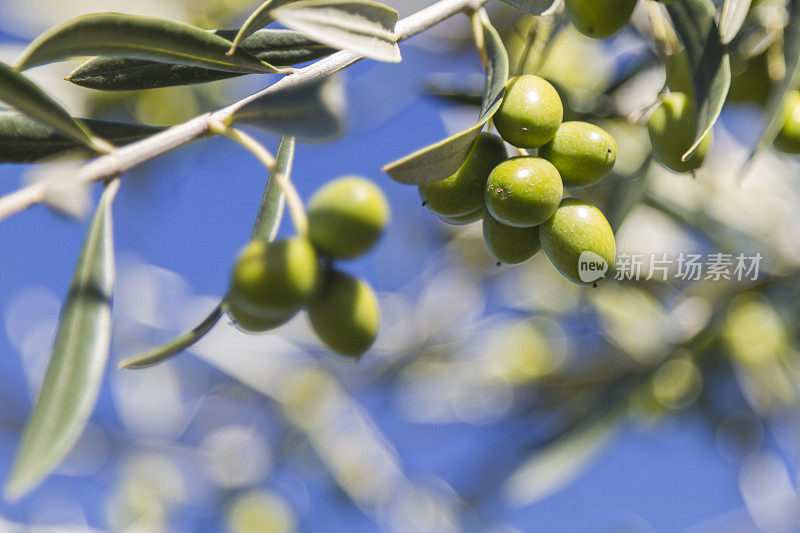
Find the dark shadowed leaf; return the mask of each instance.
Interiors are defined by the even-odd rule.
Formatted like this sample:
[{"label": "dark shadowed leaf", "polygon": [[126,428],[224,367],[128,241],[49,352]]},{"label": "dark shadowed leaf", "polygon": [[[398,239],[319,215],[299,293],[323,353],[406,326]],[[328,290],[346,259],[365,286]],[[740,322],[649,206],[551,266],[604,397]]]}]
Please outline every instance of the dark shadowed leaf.
[{"label": "dark shadowed leaf", "polygon": [[716,11],[712,0],[677,0],[665,4],[676,31],[685,48],[692,71],[698,110],[698,128],[694,143],[683,157],[688,158],[711,131],[721,112],[729,91],[731,80],[730,60],[725,47],[720,40],[720,34],[716,22]]},{"label": "dark shadowed leaf", "polygon": [[559,0],[502,0],[507,4],[527,13],[534,15],[542,15],[550,13],[553,9],[557,7]]},{"label": "dark shadowed leaf", "polygon": [[230,56],[226,55],[232,43],[218,35],[187,24],[157,18],[108,13],[100,13],[80,16],[59,25],[41,35],[28,46],[15,66],[19,70],[76,56],[97,55],[156,60],[240,73],[264,73],[277,72],[274,67],[242,50],[238,50]]},{"label": "dark shadowed leaf", "polygon": [[366,57],[382,61],[398,62],[402,59],[394,30],[398,19],[398,13],[385,5],[367,0],[302,0],[287,4],[272,12],[273,17],[284,26],[302,33],[320,42],[336,48],[350,50]]},{"label": "dark shadowed leaf", "polygon": [[725,0],[722,10],[719,24],[722,44],[727,44],[735,38],[742,26],[745,20],[751,5],[751,0]]},{"label": "dark shadowed leaf", "polygon": [[507,52],[497,31],[490,24],[483,22],[484,39],[487,54],[486,75],[486,84],[479,119],[475,125],[464,131],[415,152],[386,166],[383,170],[393,179],[401,183],[418,185],[432,183],[446,178],[454,173],[463,164],[475,140],[483,127],[500,106],[508,77],[509,69]]},{"label": "dark shadowed leaf", "polygon": [[192,329],[168,343],[158,347],[147,353],[141,356],[123,361],[119,364],[119,368],[128,369],[142,369],[155,365],[168,359],[180,353],[197,342],[210,331],[216,325],[223,315],[222,303],[219,303],[203,321]]},{"label": "dark shadowed leaf", "polygon": [[[240,76],[244,73],[228,72],[187,65],[128,58],[100,56],[89,60],[77,67],[66,79],[70,82],[88,88],[103,90],[140,90],[208,82]],[[247,38],[241,45],[241,49],[276,67],[284,67],[318,59],[333,53],[335,50],[314,41],[297,32],[286,30],[261,30]],[[230,39],[236,34],[236,30],[217,30],[216,34],[226,39]]]},{"label": "dark shadowed leaf", "polygon": [[340,134],[344,127],[345,96],[341,81],[336,77],[328,77],[321,80],[316,80],[269,93],[241,108],[234,116],[234,122],[255,126],[280,135],[292,136],[304,141],[320,141],[329,140]]},{"label": "dark shadowed leaf", "polygon": [[[0,163],[30,163],[68,150],[79,149],[85,145],[60,133],[54,128],[17,111],[0,110]],[[123,145],[161,131],[161,128],[88,119],[83,119],[82,123],[86,125],[92,133],[107,140],[116,145]]]},{"label": "dark shadowed leaf", "polygon": [[268,0],[251,14],[233,38],[233,43],[231,49],[232,52],[240,45],[244,46],[243,41],[260,29],[267,25],[274,20],[271,15],[271,12],[281,6],[289,3],[295,0]]},{"label": "dark shadowed leaf", "polygon": [[559,491],[575,479],[614,435],[623,420],[615,413],[591,421],[567,434],[543,448],[538,450],[522,464],[519,468],[506,482],[503,487],[504,499],[512,505],[518,507],[526,506],[543,499]]},{"label": "dark shadowed leaf", "polygon": [[83,124],[71,117],[67,111],[36,85],[7,65],[0,62],[0,101],[8,104],[29,116],[37,119],[57,129],[72,138],[92,147],[95,143],[91,134]]},{"label": "dark shadowed leaf", "polygon": [[797,87],[800,82],[800,0],[789,0],[789,21],[784,30],[784,55],[786,63],[786,74],[784,80],[771,92],[766,111],[766,125],[758,141],[749,156],[742,175],[746,174],[749,164],[757,153],[771,146],[781,129],[785,120],[782,111],[782,103],[789,91]]},{"label": "dark shadowed leaf", "polygon": [[275,163],[270,173],[251,235],[251,240],[261,240],[272,241],[277,234],[280,224],[285,204],[283,191],[278,181],[281,176],[290,177],[294,153],[295,139],[289,136],[284,136],[281,141],[276,154]]},{"label": "dark shadowed leaf", "polygon": [[74,273],[70,289],[62,309],[53,349],[33,411],[26,425],[5,490],[6,497],[17,498],[35,487],[70,451],[80,436],[93,410],[101,385],[110,346],[111,324],[111,302],[114,280],[114,266],[111,205],[120,182],[114,179],[104,192],[88,230]]}]

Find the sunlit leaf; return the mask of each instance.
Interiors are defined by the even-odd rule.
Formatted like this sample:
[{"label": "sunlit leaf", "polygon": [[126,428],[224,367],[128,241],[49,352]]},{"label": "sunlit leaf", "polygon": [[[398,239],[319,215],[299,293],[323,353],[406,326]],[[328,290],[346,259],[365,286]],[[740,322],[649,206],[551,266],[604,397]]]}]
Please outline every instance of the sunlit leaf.
[{"label": "sunlit leaf", "polygon": [[20,70],[76,56],[98,55],[157,60],[232,72],[251,73],[265,73],[276,72],[275,68],[243,50],[237,50],[233,55],[227,55],[231,42],[213,33],[187,24],[157,18],[109,13],[98,13],[76,17],[49,30],[33,41],[22,54],[15,67]]},{"label": "sunlit leaf", "polygon": [[[58,132],[59,130],[17,111],[7,110],[0,113],[0,163],[30,163],[66,151],[80,148],[85,145]],[[123,145],[143,138],[158,132],[161,128],[88,119],[83,119],[82,123],[86,125],[92,133],[109,141],[116,145]]]},{"label": "sunlit leaf", "polygon": [[119,368],[128,369],[142,369],[155,365],[168,359],[180,353],[197,342],[211,330],[219,321],[223,314],[222,303],[220,303],[197,326],[173,340],[163,345],[158,347],[143,355],[123,361],[119,364]]},{"label": "sunlit leaf", "polygon": [[291,171],[294,154],[295,141],[294,137],[284,136],[281,141],[276,154],[275,163],[271,170],[254,225],[251,235],[251,240],[259,239],[268,241],[272,241],[277,234],[280,225],[285,203],[283,191],[278,182],[280,176],[289,177]]},{"label": "sunlit leaf", "polygon": [[244,46],[244,40],[274,20],[271,15],[271,12],[281,6],[289,3],[295,0],[268,0],[251,14],[240,29],[233,38],[233,43],[231,49],[231,53],[240,45]]},{"label": "sunlit leaf", "polygon": [[579,427],[543,448],[538,450],[522,464],[516,472],[507,480],[502,489],[505,500],[517,507],[525,506],[541,500],[559,491],[571,483],[588,465],[591,461],[611,439],[622,421],[617,414],[611,414],[589,422]]},{"label": "sunlit leaf", "polygon": [[683,157],[686,159],[691,156],[703,140],[711,131],[721,112],[729,91],[731,80],[730,60],[726,48],[722,43],[716,21],[716,11],[712,0],[676,0],[665,4],[676,31],[685,48],[691,66],[698,111],[698,125],[695,141]]},{"label": "sunlit leaf", "polygon": [[0,101],[8,104],[29,116],[49,125],[76,140],[91,147],[96,143],[91,134],[84,125],[70,116],[68,112],[35,84],[4,63],[0,62]]},{"label": "sunlit leaf", "polygon": [[548,14],[558,7],[559,0],[502,0],[507,4],[532,15],[543,15]]},{"label": "sunlit leaf", "polygon": [[100,388],[110,347],[111,323],[111,302],[114,280],[114,265],[111,205],[119,183],[116,179],[105,190],[88,230],[74,273],[70,289],[63,306],[52,352],[38,397],[23,434],[5,490],[6,497],[15,498],[27,493],[52,471],[69,452],[80,436],[94,407]]},{"label": "sunlit leaf", "polygon": [[315,80],[268,93],[248,104],[235,113],[234,122],[252,125],[280,135],[292,136],[304,141],[321,141],[333,138],[340,134],[344,127],[344,118],[345,102],[344,89],[339,79],[335,77],[330,77],[320,80]]},{"label": "sunlit leaf", "polygon": [[788,23],[784,30],[784,54],[786,71],[785,78],[771,93],[765,114],[766,118],[766,125],[758,141],[748,157],[748,163],[745,167],[745,172],[756,154],[772,145],[783,125],[785,118],[782,113],[782,104],[787,94],[800,83],[800,0],[790,0],[788,7],[789,11]]},{"label": "sunlit leaf", "polygon": [[432,183],[446,178],[454,173],[463,164],[475,140],[483,127],[500,106],[508,77],[509,69],[507,52],[497,31],[490,24],[483,22],[484,40],[487,54],[486,75],[486,84],[479,119],[475,125],[464,131],[415,152],[386,166],[383,170],[393,179],[401,183],[418,185]]},{"label": "sunlit leaf", "polygon": [[727,44],[735,38],[742,26],[750,9],[751,4],[751,0],[725,0],[722,10],[719,24],[722,44]]},{"label": "sunlit leaf", "polygon": [[[139,90],[208,82],[245,75],[243,73],[219,71],[200,67],[148,60],[114,57],[100,56],[91,59],[78,66],[66,79],[71,82],[84,87],[101,90]],[[335,50],[316,42],[301,34],[290,30],[261,30],[250,36],[242,43],[241,49],[276,67],[284,67],[318,59],[333,53]],[[232,38],[236,32],[232,30],[217,30],[216,34],[226,39]]]},{"label": "sunlit leaf", "polygon": [[300,32],[320,42],[336,48],[350,50],[366,57],[382,61],[399,62],[401,57],[394,30],[398,19],[398,13],[385,5],[367,0],[302,0],[287,4],[272,12],[272,16],[283,25]]}]

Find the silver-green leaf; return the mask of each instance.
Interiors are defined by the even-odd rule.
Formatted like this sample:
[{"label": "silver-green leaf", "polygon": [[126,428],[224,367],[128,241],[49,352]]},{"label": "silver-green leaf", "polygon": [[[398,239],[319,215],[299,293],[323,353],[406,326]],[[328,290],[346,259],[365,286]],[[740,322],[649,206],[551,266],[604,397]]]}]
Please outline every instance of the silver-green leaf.
[{"label": "silver-green leaf", "polygon": [[401,183],[419,185],[433,183],[446,178],[456,172],[466,159],[475,140],[483,127],[500,106],[508,78],[509,68],[507,52],[496,29],[487,22],[483,22],[483,32],[487,58],[486,65],[486,82],[479,119],[475,125],[455,135],[419,150],[384,167],[383,170],[393,179]]},{"label": "silver-green leaf", "polygon": [[719,25],[720,29],[721,41],[724,44],[728,44],[735,38],[742,26],[748,14],[751,4],[751,0],[725,0],[721,13]]},{"label": "silver-green leaf", "polygon": [[186,24],[153,17],[136,16],[113,13],[98,13],[76,17],[49,30],[33,41],[23,52],[16,65],[19,70],[76,56],[99,55],[155,60],[232,72],[249,73],[274,73],[278,69],[241,49],[227,56],[231,42],[211,32]]},{"label": "silver-green leaf", "polygon": [[53,349],[33,411],[26,425],[5,490],[6,498],[18,498],[33,489],[70,451],[80,436],[93,410],[100,388],[110,348],[111,324],[111,302],[114,280],[114,264],[111,205],[120,182],[114,180],[107,187],[101,198],[88,230],[74,273],[71,285],[61,312]]},{"label": "silver-green leaf", "polygon": [[694,153],[705,137],[709,135],[723,108],[731,83],[731,72],[729,56],[721,40],[719,29],[716,22],[716,11],[712,0],[675,0],[666,4],[667,9],[678,36],[685,48],[692,71],[698,114],[698,125],[694,142],[682,158],[687,159]]},{"label": "silver-green leaf", "polygon": [[267,0],[249,16],[234,38],[229,54],[235,52],[236,48],[248,37],[274,20],[271,14],[272,11],[296,0]]},{"label": "silver-green leaf", "polygon": [[271,170],[251,234],[251,240],[262,240],[271,241],[276,237],[280,224],[285,204],[284,194],[279,182],[281,178],[288,179],[291,173],[295,144],[295,138],[290,136],[284,136],[281,141],[276,154],[275,162]]},{"label": "silver-green leaf", "polygon": [[535,16],[548,14],[554,11],[558,6],[560,0],[503,0],[503,2],[519,10]]},{"label": "silver-green leaf", "polygon": [[298,31],[322,43],[333,47],[352,51],[372,59],[390,62],[400,62],[401,56],[395,32],[395,26],[398,20],[398,13],[385,5],[367,0],[303,0],[286,4],[270,13],[280,23],[288,28]]},{"label": "silver-green leaf", "polygon": [[6,64],[0,62],[0,101],[4,102],[29,116],[53,127],[70,137],[93,148],[97,143],[88,129],[79,121],[71,117],[67,111],[35,84]]}]

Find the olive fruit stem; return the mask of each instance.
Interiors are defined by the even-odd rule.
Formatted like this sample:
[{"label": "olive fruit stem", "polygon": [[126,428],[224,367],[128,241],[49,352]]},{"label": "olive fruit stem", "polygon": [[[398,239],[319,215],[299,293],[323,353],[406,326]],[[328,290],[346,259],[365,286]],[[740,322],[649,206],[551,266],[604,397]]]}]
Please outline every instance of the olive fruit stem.
[{"label": "olive fruit stem", "polygon": [[[267,169],[271,170],[275,163],[275,159],[269,151],[255,139],[246,133],[236,128],[229,127],[220,122],[212,122],[210,128],[212,132],[226,137],[238,143],[252,153]],[[296,232],[301,236],[307,235],[308,227],[308,218],[302,200],[290,179],[283,173],[277,173],[273,175],[284,194]]]},{"label": "olive fruit stem", "polygon": [[487,56],[483,34],[482,19],[481,12],[485,13],[485,9],[481,8],[470,13],[469,14],[470,23],[475,44],[480,54],[483,67],[485,68],[487,63]]}]

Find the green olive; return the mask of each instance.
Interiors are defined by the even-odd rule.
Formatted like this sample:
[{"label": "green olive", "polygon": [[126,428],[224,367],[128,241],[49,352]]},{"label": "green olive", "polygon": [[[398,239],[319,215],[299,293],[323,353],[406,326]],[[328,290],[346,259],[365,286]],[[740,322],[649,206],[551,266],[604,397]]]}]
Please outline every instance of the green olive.
[{"label": "green olive", "polygon": [[558,130],[554,139],[540,149],[539,155],[552,163],[557,169],[565,187],[580,187],[592,184],[605,176],[613,167],[616,161],[617,151],[617,146],[612,136],[600,127],[588,123],[575,121],[563,123]]},{"label": "green olive", "polygon": [[653,148],[654,155],[664,166],[676,172],[689,172],[702,166],[705,157],[710,147],[712,139],[711,132],[706,136],[692,156],[685,161],[680,160],[684,153],[690,148],[694,141],[697,129],[697,115],[695,103],[683,93],[675,92],[669,94],[654,111],[648,121],[648,131]]},{"label": "green olive", "polygon": [[263,316],[259,314],[259,310],[243,301],[244,308],[240,305],[238,299],[233,299],[229,298],[227,305],[227,311],[236,326],[240,329],[246,332],[256,333],[263,332],[273,329],[289,321],[295,314],[294,312],[288,314],[282,318],[276,318],[273,316]]},{"label": "green olive", "polygon": [[322,255],[343,259],[352,258],[362,255],[374,246],[382,234],[389,218],[389,205],[381,190],[372,182],[364,177],[350,176],[336,179],[322,187],[313,195],[308,204],[309,238],[313,244]]},{"label": "green olive", "polygon": [[[315,250],[307,239],[295,238],[269,243],[262,241],[251,241],[240,254],[234,267],[228,298],[235,310],[231,313],[235,321],[238,317],[249,323],[247,317],[256,317],[265,324],[276,323],[289,318],[301,308],[311,297],[317,287],[319,276],[319,265]],[[236,310],[241,311],[237,316]]]},{"label": "green olive", "polygon": [[555,88],[545,79],[532,75],[522,75],[511,79],[507,84],[503,100],[492,120],[498,132],[504,140],[517,147],[533,148],[541,146],[553,138],[563,118],[563,104]]},{"label": "green olive", "polygon": [[541,226],[540,235],[542,248],[550,261],[563,276],[577,284],[585,285],[593,283],[610,273],[615,260],[615,240],[613,232],[607,220],[601,211],[593,205],[575,198],[565,198],[552,217]]},{"label": "green olive", "polygon": [[784,100],[782,106],[782,114],[784,121],[783,125],[775,141],[776,147],[782,151],[793,154],[800,154],[800,91],[791,91]]},{"label": "green olive", "polygon": [[535,157],[515,157],[502,162],[492,170],[487,183],[486,194],[486,204],[489,211],[500,223],[516,227],[531,227],[541,224],[553,214],[558,206],[563,194],[563,185],[558,170],[547,160]]},{"label": "green olive", "polygon": [[637,0],[565,0],[566,11],[574,25],[581,33],[594,38],[606,38],[620,30],[629,20],[635,7]]},{"label": "green olive", "polygon": [[767,53],[747,59],[734,55],[731,59],[731,68],[733,72],[730,88],[726,102],[737,103],[753,103],[763,107],[767,102],[772,84],[769,72]]},{"label": "green olive", "polygon": [[484,240],[488,250],[497,261],[507,264],[517,264],[525,261],[537,253],[540,249],[539,227],[519,228],[508,226],[499,222],[487,213],[483,219],[483,232]]},{"label": "green olive", "polygon": [[491,171],[495,166],[507,158],[506,148],[502,140],[497,136],[487,133],[481,133],[476,140],[466,160],[458,171],[448,178],[428,185],[419,186],[419,194],[428,209],[435,214],[446,217],[457,217],[470,214],[482,209],[485,203],[484,196],[486,182]]},{"label": "green olive", "polygon": [[311,301],[308,306],[308,316],[313,329],[321,341],[333,351],[346,356],[357,357],[363,354],[373,343],[377,335],[379,320],[379,311],[376,297],[368,284],[349,275],[338,271],[330,271],[326,275],[320,291]]},{"label": "green olive", "polygon": [[679,92],[690,96],[694,95],[694,84],[691,67],[687,53],[682,49],[666,57],[666,86],[672,92]]},{"label": "green olive", "polygon": [[486,209],[482,207],[474,212],[463,215],[451,217],[441,216],[443,215],[437,215],[438,218],[444,222],[451,225],[467,225],[482,219]]}]

